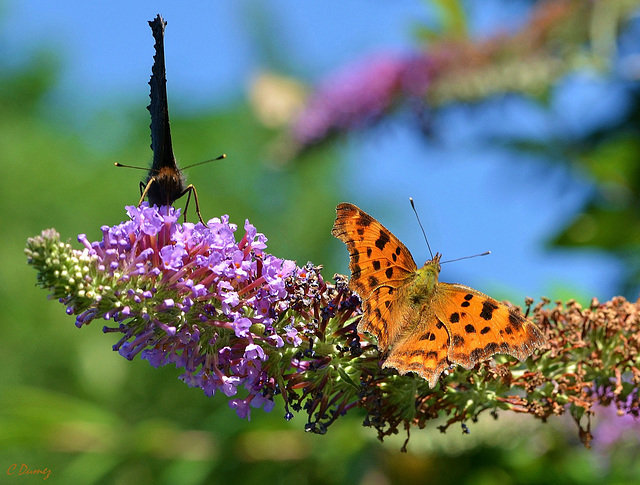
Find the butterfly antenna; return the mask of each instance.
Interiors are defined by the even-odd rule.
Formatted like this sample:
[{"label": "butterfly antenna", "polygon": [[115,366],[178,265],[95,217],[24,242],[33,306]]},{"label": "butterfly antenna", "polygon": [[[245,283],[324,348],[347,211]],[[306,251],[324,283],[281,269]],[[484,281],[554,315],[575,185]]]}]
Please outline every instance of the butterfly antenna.
[{"label": "butterfly antenna", "polygon": [[205,164],[213,161],[217,161],[226,158],[226,154],[223,154],[219,156],[219,157],[199,162],[182,168],[182,170],[185,170],[196,166]]},{"label": "butterfly antenna", "polygon": [[491,252],[490,251],[486,251],[486,252],[469,256],[462,257],[451,260],[445,261],[440,263],[443,264],[453,262],[461,260],[473,258],[477,257],[484,256],[491,254]]},{"label": "butterfly antenna", "polygon": [[410,196],[410,203],[415,214],[419,225],[421,229],[427,245],[429,251],[431,256],[431,259],[433,259],[433,254],[430,247],[426,234],[420,220],[412,198]]},{"label": "butterfly antenna", "polygon": [[[223,154],[216,158],[207,160],[190,165],[181,169],[182,170],[188,169],[192,167],[215,161],[221,160],[226,158],[226,154]],[[128,168],[141,170],[148,171],[158,171],[147,167],[141,167],[123,164],[119,163],[120,162],[115,162],[114,166],[119,167]]]},{"label": "butterfly antenna", "polygon": [[149,168],[147,167],[140,167],[122,164],[118,162],[115,162],[115,166],[117,167],[121,167],[135,169],[149,171]]}]

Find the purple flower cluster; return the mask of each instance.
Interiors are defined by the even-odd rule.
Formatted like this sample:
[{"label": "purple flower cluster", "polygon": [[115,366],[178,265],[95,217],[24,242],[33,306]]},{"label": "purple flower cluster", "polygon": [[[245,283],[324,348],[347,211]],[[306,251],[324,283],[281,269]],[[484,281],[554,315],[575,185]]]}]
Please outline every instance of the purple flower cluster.
[{"label": "purple flower cluster", "polygon": [[428,57],[423,55],[411,56],[399,56],[395,54],[381,54],[358,65],[349,67],[330,78],[318,88],[299,117],[295,120],[291,128],[293,138],[299,145],[306,146],[318,142],[333,133],[360,128],[377,120],[393,107],[395,101],[405,97],[417,97],[424,96],[435,71],[435,63]]},{"label": "purple flower cluster", "polygon": [[[77,314],[76,325],[80,327],[99,317],[119,323],[117,327],[105,327],[104,332],[119,332],[124,335],[113,348],[129,360],[138,354],[156,367],[172,363],[185,370],[180,378],[191,387],[201,387],[208,397],[219,391],[232,398],[230,404],[240,417],[250,418],[250,407],[273,408],[277,382],[266,371],[269,359],[285,346],[297,346],[302,342],[295,327],[290,324],[276,325],[278,319],[288,308],[286,279],[299,272],[294,262],[277,258],[264,252],[267,238],[246,220],[241,242],[235,240],[236,225],[229,223],[228,216],[211,219],[206,226],[192,223],[178,224],[179,209],[150,207],[144,203],[139,207],[126,207],[131,220],[113,227],[103,226],[103,240],[91,244],[83,234],[77,239],[86,246],[81,259],[85,260],[84,290],[61,299],[70,314]],[[247,390],[246,397],[236,397],[242,386]]]}]

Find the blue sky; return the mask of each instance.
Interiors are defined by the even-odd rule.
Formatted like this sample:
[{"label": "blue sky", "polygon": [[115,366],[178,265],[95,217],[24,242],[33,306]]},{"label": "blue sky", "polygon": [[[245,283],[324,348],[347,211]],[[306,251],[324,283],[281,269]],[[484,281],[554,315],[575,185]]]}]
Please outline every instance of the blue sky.
[{"label": "blue sky", "polygon": [[9,41],[9,51],[21,56],[26,46],[48,45],[60,50],[64,66],[64,74],[59,91],[73,100],[83,97],[99,100],[110,92],[127,93],[133,98],[146,93],[148,86],[138,81],[148,76],[148,60],[153,51],[147,22],[160,12],[168,22],[166,49],[170,85],[173,95],[192,100],[194,105],[241,94],[250,75],[261,66],[256,42],[259,29],[275,29],[278,35],[268,40],[287,52],[286,63],[293,69],[310,77],[318,77],[335,67],[379,48],[402,48],[410,45],[409,27],[416,19],[428,17],[426,8],[419,1],[380,2],[373,9],[371,3],[359,0],[351,1],[298,2],[281,0],[263,2],[243,0],[234,2],[191,2],[185,7],[174,2],[127,2],[119,0],[101,4],[71,1],[49,2],[37,0],[25,2],[11,1],[5,9],[3,30]]},{"label": "blue sky", "polygon": [[[542,137],[552,131],[579,132],[591,123],[600,124],[614,120],[626,96],[587,72],[568,80],[557,92],[555,117],[527,101],[496,102],[487,109],[450,108],[435,122],[443,139],[431,144],[401,122],[357,135],[343,145],[347,164],[341,184],[345,199],[357,204],[377,218],[405,242],[420,265],[429,256],[408,201],[410,195],[415,199],[433,249],[449,259],[491,250],[491,256],[446,265],[440,279],[463,283],[517,302],[526,296],[560,298],[558,288],[566,286],[578,297],[598,296],[602,301],[613,296],[613,284],[622,269],[613,258],[591,251],[547,251],[542,247],[546,239],[578,210],[590,188],[589,182],[563,167],[477,144],[478,133],[483,134],[488,126],[501,126]],[[423,2],[417,0],[300,2],[291,0],[221,2],[115,1],[104,3],[61,1],[13,1],[4,3],[1,34],[5,59],[18,64],[29,50],[45,45],[58,51],[63,73],[52,102],[72,107],[79,124],[112,101],[146,103],[153,45],[147,21],[160,12],[167,20],[166,47],[168,78],[172,109],[207,109],[240,99],[251,77],[263,67],[276,67],[311,82],[322,78],[346,64],[381,50],[406,51],[415,46],[410,30],[418,22],[430,22],[434,17]],[[487,36],[498,25],[518,25],[524,2],[512,1],[506,9],[500,1],[488,0],[473,11],[474,33]],[[287,57],[272,60],[275,65],[265,65],[265,52],[270,43]],[[271,32],[266,44],[260,32]]]}]

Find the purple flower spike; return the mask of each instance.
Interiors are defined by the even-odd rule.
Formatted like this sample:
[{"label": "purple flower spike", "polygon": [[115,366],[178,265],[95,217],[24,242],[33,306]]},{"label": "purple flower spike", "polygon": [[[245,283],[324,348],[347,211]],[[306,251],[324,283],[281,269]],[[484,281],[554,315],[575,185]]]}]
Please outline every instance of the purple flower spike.
[{"label": "purple flower spike", "polygon": [[391,54],[375,57],[355,66],[351,66],[326,81],[317,91],[293,126],[293,138],[302,145],[311,144],[324,138],[330,133],[360,127],[380,117],[391,105],[401,86],[405,63],[403,58]]},{"label": "purple flower spike", "polygon": [[317,88],[298,117],[294,119],[290,127],[291,137],[300,149],[319,143],[333,135],[344,133],[370,126],[404,103],[409,102],[414,109],[425,104],[423,100],[440,68],[441,60],[426,53],[401,54],[393,53],[381,53],[373,57],[349,66],[330,77]]},{"label": "purple flower spike", "polygon": [[[219,391],[228,397],[244,392],[246,397],[235,397],[230,403],[240,417],[250,418],[250,406],[272,409],[277,381],[263,370],[263,364],[272,360],[288,365],[285,353],[295,346],[284,347],[284,337],[290,344],[303,342],[291,339],[293,329],[273,328],[275,319],[290,308],[285,279],[296,271],[295,263],[264,253],[267,238],[246,220],[240,242],[236,241],[237,226],[229,222],[228,216],[210,219],[208,226],[178,223],[179,211],[172,208],[143,205],[126,207],[131,220],[113,227],[103,226],[103,240],[91,243],[82,234],[77,238],[84,248],[80,251],[64,245],[65,255],[50,259],[66,266],[51,273],[68,277],[60,282],[59,298],[67,307],[67,313],[76,315],[76,325],[81,328],[97,318],[115,322],[117,327],[104,327],[104,332],[123,334],[113,349],[131,361],[138,354],[156,368],[171,363],[185,370],[180,378],[190,386],[200,387],[208,397]],[[60,249],[60,245],[47,243],[40,250]]]}]

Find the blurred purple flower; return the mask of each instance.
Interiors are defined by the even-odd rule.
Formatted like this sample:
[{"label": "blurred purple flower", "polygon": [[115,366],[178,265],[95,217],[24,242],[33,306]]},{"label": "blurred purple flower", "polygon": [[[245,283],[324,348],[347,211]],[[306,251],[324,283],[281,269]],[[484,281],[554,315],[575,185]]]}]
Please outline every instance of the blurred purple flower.
[{"label": "blurred purple flower", "polygon": [[594,445],[600,449],[607,449],[622,441],[628,441],[633,442],[637,445],[640,445],[640,418],[618,411],[613,405],[608,406],[598,406],[596,412],[598,418],[598,422],[593,431]]},{"label": "blurred purple flower", "polygon": [[419,97],[425,94],[434,73],[435,64],[427,55],[401,56],[389,53],[376,56],[354,66],[350,66],[330,78],[319,87],[308,102],[306,107],[294,121],[291,129],[294,140],[303,147],[320,141],[335,132],[341,132],[359,128],[376,121],[395,105],[395,101],[408,97]]},{"label": "blurred purple flower", "polygon": [[631,383],[620,380],[619,387],[616,379],[611,378],[608,385],[597,386],[594,393],[600,400],[600,404],[596,404],[594,412],[598,420],[593,432],[595,446],[602,450],[608,449],[623,441],[635,441],[636,444],[640,444],[640,410],[638,403],[640,396],[640,390]]}]

